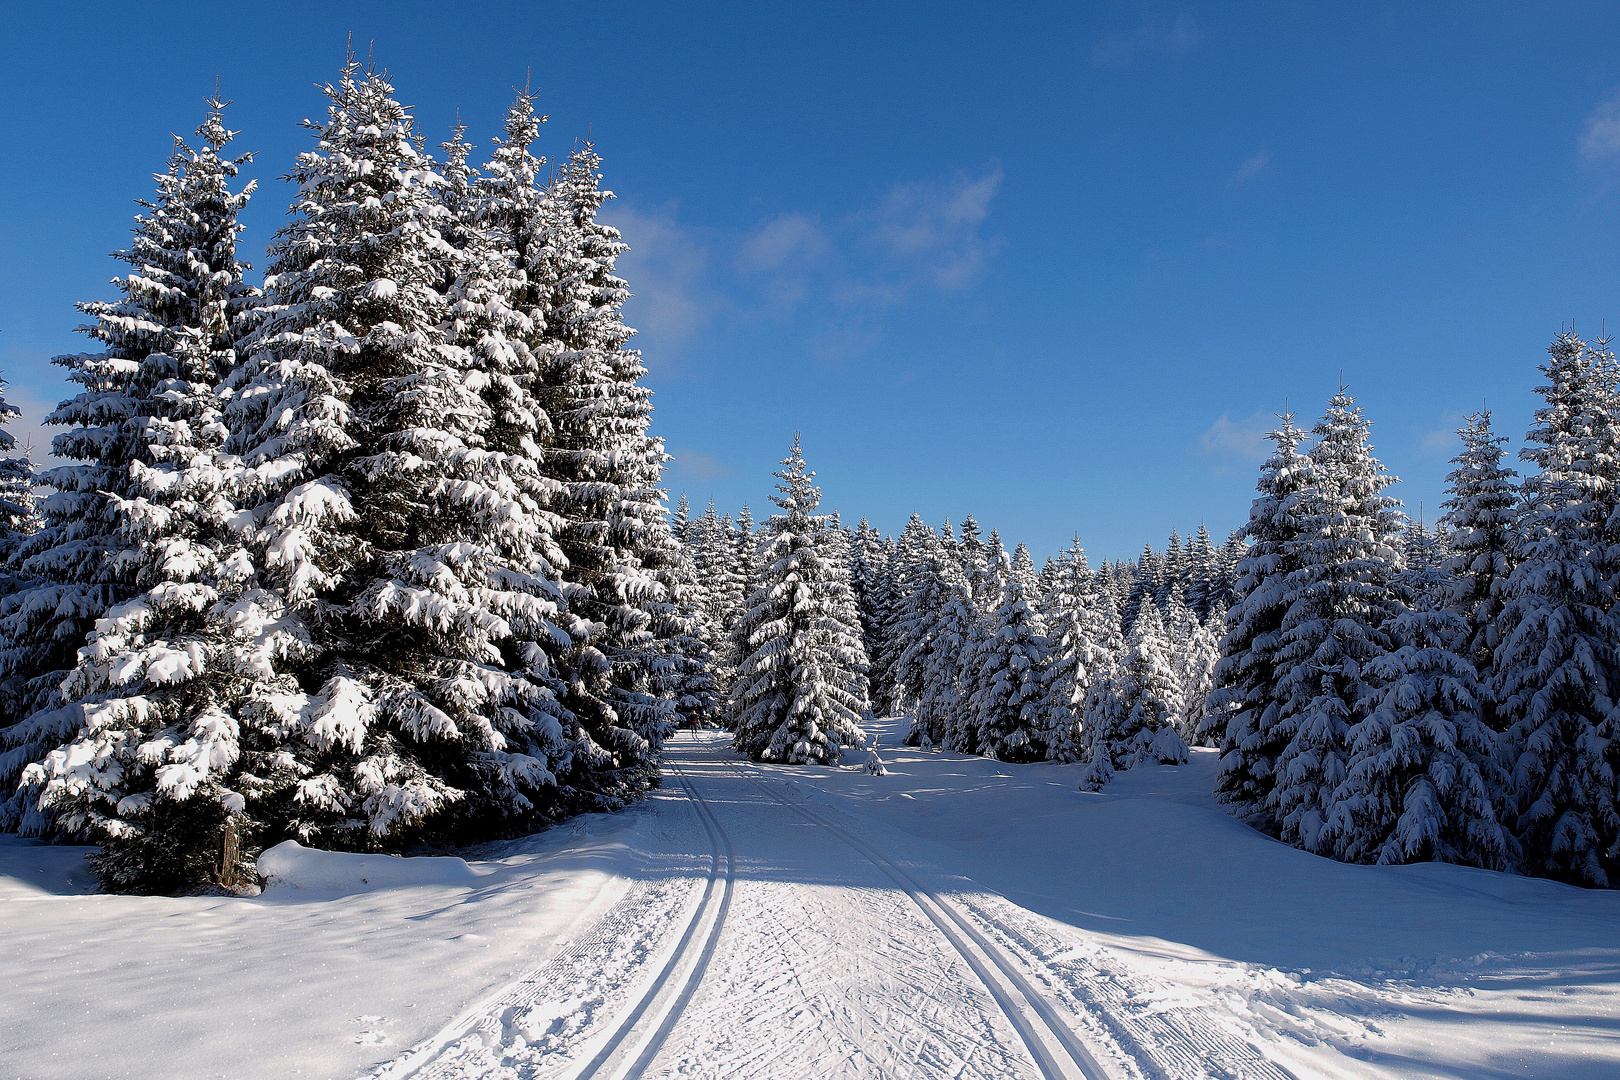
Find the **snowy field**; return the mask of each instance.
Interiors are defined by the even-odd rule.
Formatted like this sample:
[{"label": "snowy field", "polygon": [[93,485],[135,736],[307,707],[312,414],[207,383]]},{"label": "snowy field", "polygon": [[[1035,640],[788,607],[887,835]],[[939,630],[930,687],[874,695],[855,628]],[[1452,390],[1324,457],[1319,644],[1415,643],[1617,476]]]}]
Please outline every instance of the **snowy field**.
[{"label": "snowy field", "polygon": [[255,899],[92,896],[81,850],[0,837],[0,918],[8,975],[0,989],[0,1077],[623,1077],[1457,1077],[1611,1078],[1620,1071],[1620,895],[1453,866],[1363,867],[1330,862],[1270,840],[1234,822],[1211,801],[1214,754],[1196,751],[1189,766],[1125,772],[1099,795],[1075,790],[1076,768],[895,749],[899,728],[879,724],[887,777],[846,769],[763,767],[738,762],[719,733],[676,739],[664,788],[628,814],[585,817],[528,840],[467,853],[470,870],[445,863],[393,869],[397,885],[379,886],[367,864],[292,859],[288,877]]}]

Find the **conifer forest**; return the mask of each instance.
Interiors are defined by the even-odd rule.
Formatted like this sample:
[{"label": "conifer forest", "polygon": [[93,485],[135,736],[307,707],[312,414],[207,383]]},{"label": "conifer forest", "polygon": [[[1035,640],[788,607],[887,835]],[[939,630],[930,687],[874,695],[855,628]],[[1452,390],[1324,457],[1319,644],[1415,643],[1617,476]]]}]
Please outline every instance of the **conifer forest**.
[{"label": "conifer forest", "polygon": [[[700,1034],[757,991],[741,959],[822,949],[765,930],[728,947],[739,913],[782,907],[789,890],[861,867],[862,913],[781,914],[784,933],[818,926],[876,971],[910,935],[931,941],[906,984],[950,1015],[908,1050],[912,1020],[863,1004],[813,1037],[854,1025],[908,1066],[849,1065],[827,1075],[1257,1077],[1339,1076],[1311,1054],[1358,1052],[1320,1016],[1377,1014],[1378,1004],[1324,1004],[1304,962],[1269,955],[1228,978],[1181,977],[1168,953],[1117,969],[1036,902],[1032,864],[1072,858],[1106,892],[1110,865],[1180,842],[1262,894],[1309,896],[1329,937],[1336,903],[1419,881],[1496,897],[1524,888],[1609,919],[1620,880],[1620,365],[1607,337],[1553,326],[1522,367],[1540,402],[1516,458],[1483,406],[1456,433],[1442,516],[1425,524],[1393,497],[1368,416],[1346,384],[1309,415],[1277,414],[1244,525],[1223,536],[1194,521],[1130,559],[1092,561],[1080,537],[1047,558],[970,513],[885,534],[815,481],[816,444],[785,429],[768,505],[697,505],[665,478],[672,455],[651,431],[654,386],[623,311],[638,283],[620,276],[610,163],[584,138],[560,161],[540,157],[537,94],[518,92],[504,117],[470,116],[434,146],[379,65],[352,60],[336,74],[296,161],[258,161],[217,96],[187,119],[121,243],[111,297],[79,303],[85,351],[54,358],[74,389],[49,415],[50,446],[26,451],[2,393],[0,437],[0,828],[25,852],[84,852],[96,891],[162,902],[257,903],[298,888],[348,895],[396,873],[405,889],[540,888],[511,868],[599,842],[639,852],[591,938],[555,913],[556,946],[493,1007],[426,1036],[523,967],[478,969],[426,1027],[388,1029],[405,1005],[348,1006],[381,1056],[329,1065],[391,1076],[814,1076],[843,1052],[810,1039],[780,1061]],[[926,875],[927,854],[892,854],[904,834],[965,844],[1003,818],[1012,824],[976,856],[1007,875],[983,895]],[[285,171],[292,204],[263,261],[242,248],[239,214]],[[1056,822],[1131,806],[1106,858]],[[844,844],[815,869],[769,869],[797,844]],[[1497,946],[1472,940],[1427,952],[1436,971]],[[749,855],[734,799],[752,801],[763,854]],[[854,816],[866,799],[892,804],[881,827]],[[585,912],[520,890],[534,911]]]}]

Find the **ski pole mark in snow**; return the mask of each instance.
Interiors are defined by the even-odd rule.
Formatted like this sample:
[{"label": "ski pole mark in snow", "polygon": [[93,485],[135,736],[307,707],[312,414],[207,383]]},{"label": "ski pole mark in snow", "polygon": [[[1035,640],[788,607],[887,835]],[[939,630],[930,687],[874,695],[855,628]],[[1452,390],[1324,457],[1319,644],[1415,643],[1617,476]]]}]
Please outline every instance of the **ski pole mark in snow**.
[{"label": "ski pole mark in snow", "polygon": [[[926,888],[878,850],[804,806],[781,796],[737,765],[732,767],[765,795],[840,838],[884,872],[902,890],[945,937],[982,982],[1012,1024],[1047,1080],[1068,1080],[1077,1076],[1087,1080],[1107,1080],[1107,1074],[1070,1028],[1013,965],[990,941],[936,894]],[[984,961],[999,970],[1000,979]]]}]

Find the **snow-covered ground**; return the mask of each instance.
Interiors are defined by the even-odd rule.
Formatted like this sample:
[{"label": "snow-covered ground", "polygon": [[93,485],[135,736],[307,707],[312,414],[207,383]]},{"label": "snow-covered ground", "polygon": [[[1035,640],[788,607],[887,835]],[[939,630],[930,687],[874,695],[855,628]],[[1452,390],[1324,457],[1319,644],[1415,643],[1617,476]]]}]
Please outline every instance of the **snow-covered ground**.
[{"label": "snow-covered ground", "polygon": [[738,763],[719,734],[678,737],[663,790],[626,815],[588,817],[522,842],[466,853],[471,866],[385,867],[395,884],[381,888],[365,866],[283,857],[284,877],[324,889],[275,884],[257,899],[90,896],[81,851],[0,838],[0,921],[7,975],[0,987],[0,1077],[589,1077],[651,1076],[758,1077],[1616,1077],[1620,1067],[1620,896],[1450,866],[1375,868],[1334,864],[1274,842],[1232,821],[1209,799],[1214,755],[1200,751],[1188,766],[1125,772],[1099,795],[1075,790],[1075,767],[1024,765],[895,748],[899,728],[880,723],[887,777],[850,769],[763,767]]}]

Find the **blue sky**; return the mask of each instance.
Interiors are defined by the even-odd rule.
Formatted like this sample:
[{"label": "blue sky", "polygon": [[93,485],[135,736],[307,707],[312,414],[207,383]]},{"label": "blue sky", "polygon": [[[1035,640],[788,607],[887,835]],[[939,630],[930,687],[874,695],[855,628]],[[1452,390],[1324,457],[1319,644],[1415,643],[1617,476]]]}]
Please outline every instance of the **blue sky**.
[{"label": "blue sky", "polygon": [[1611,4],[568,4],[336,4],[34,5],[9,12],[0,39],[5,198],[0,207],[0,368],[33,419],[65,392],[49,356],[80,349],[74,300],[105,297],[134,209],[169,150],[168,133],[194,129],[217,76],[262,189],[247,214],[246,256],[257,264],[291,197],[278,178],[310,140],[297,121],[323,109],[315,84],[336,74],[349,33],[387,69],[434,144],[459,114],[484,147],[529,68],[550,119],[540,149],[557,157],[589,131],[620,199],[606,213],[634,248],[622,263],[657,405],[655,427],[676,455],[671,491],[761,513],[773,468],[798,430],[831,506],[896,532],[915,509],[932,523],[970,513],[1045,556],[1077,530],[1094,556],[1123,557],[1204,521],[1218,537],[1245,520],[1265,430],[1286,400],[1309,422],[1343,377],[1375,422],[1374,441],[1412,511],[1433,519],[1460,417],[1486,399],[1515,440],[1528,425],[1543,348],[1564,322],[1588,332],[1620,313],[1616,248],[1620,187],[1620,9]]}]

